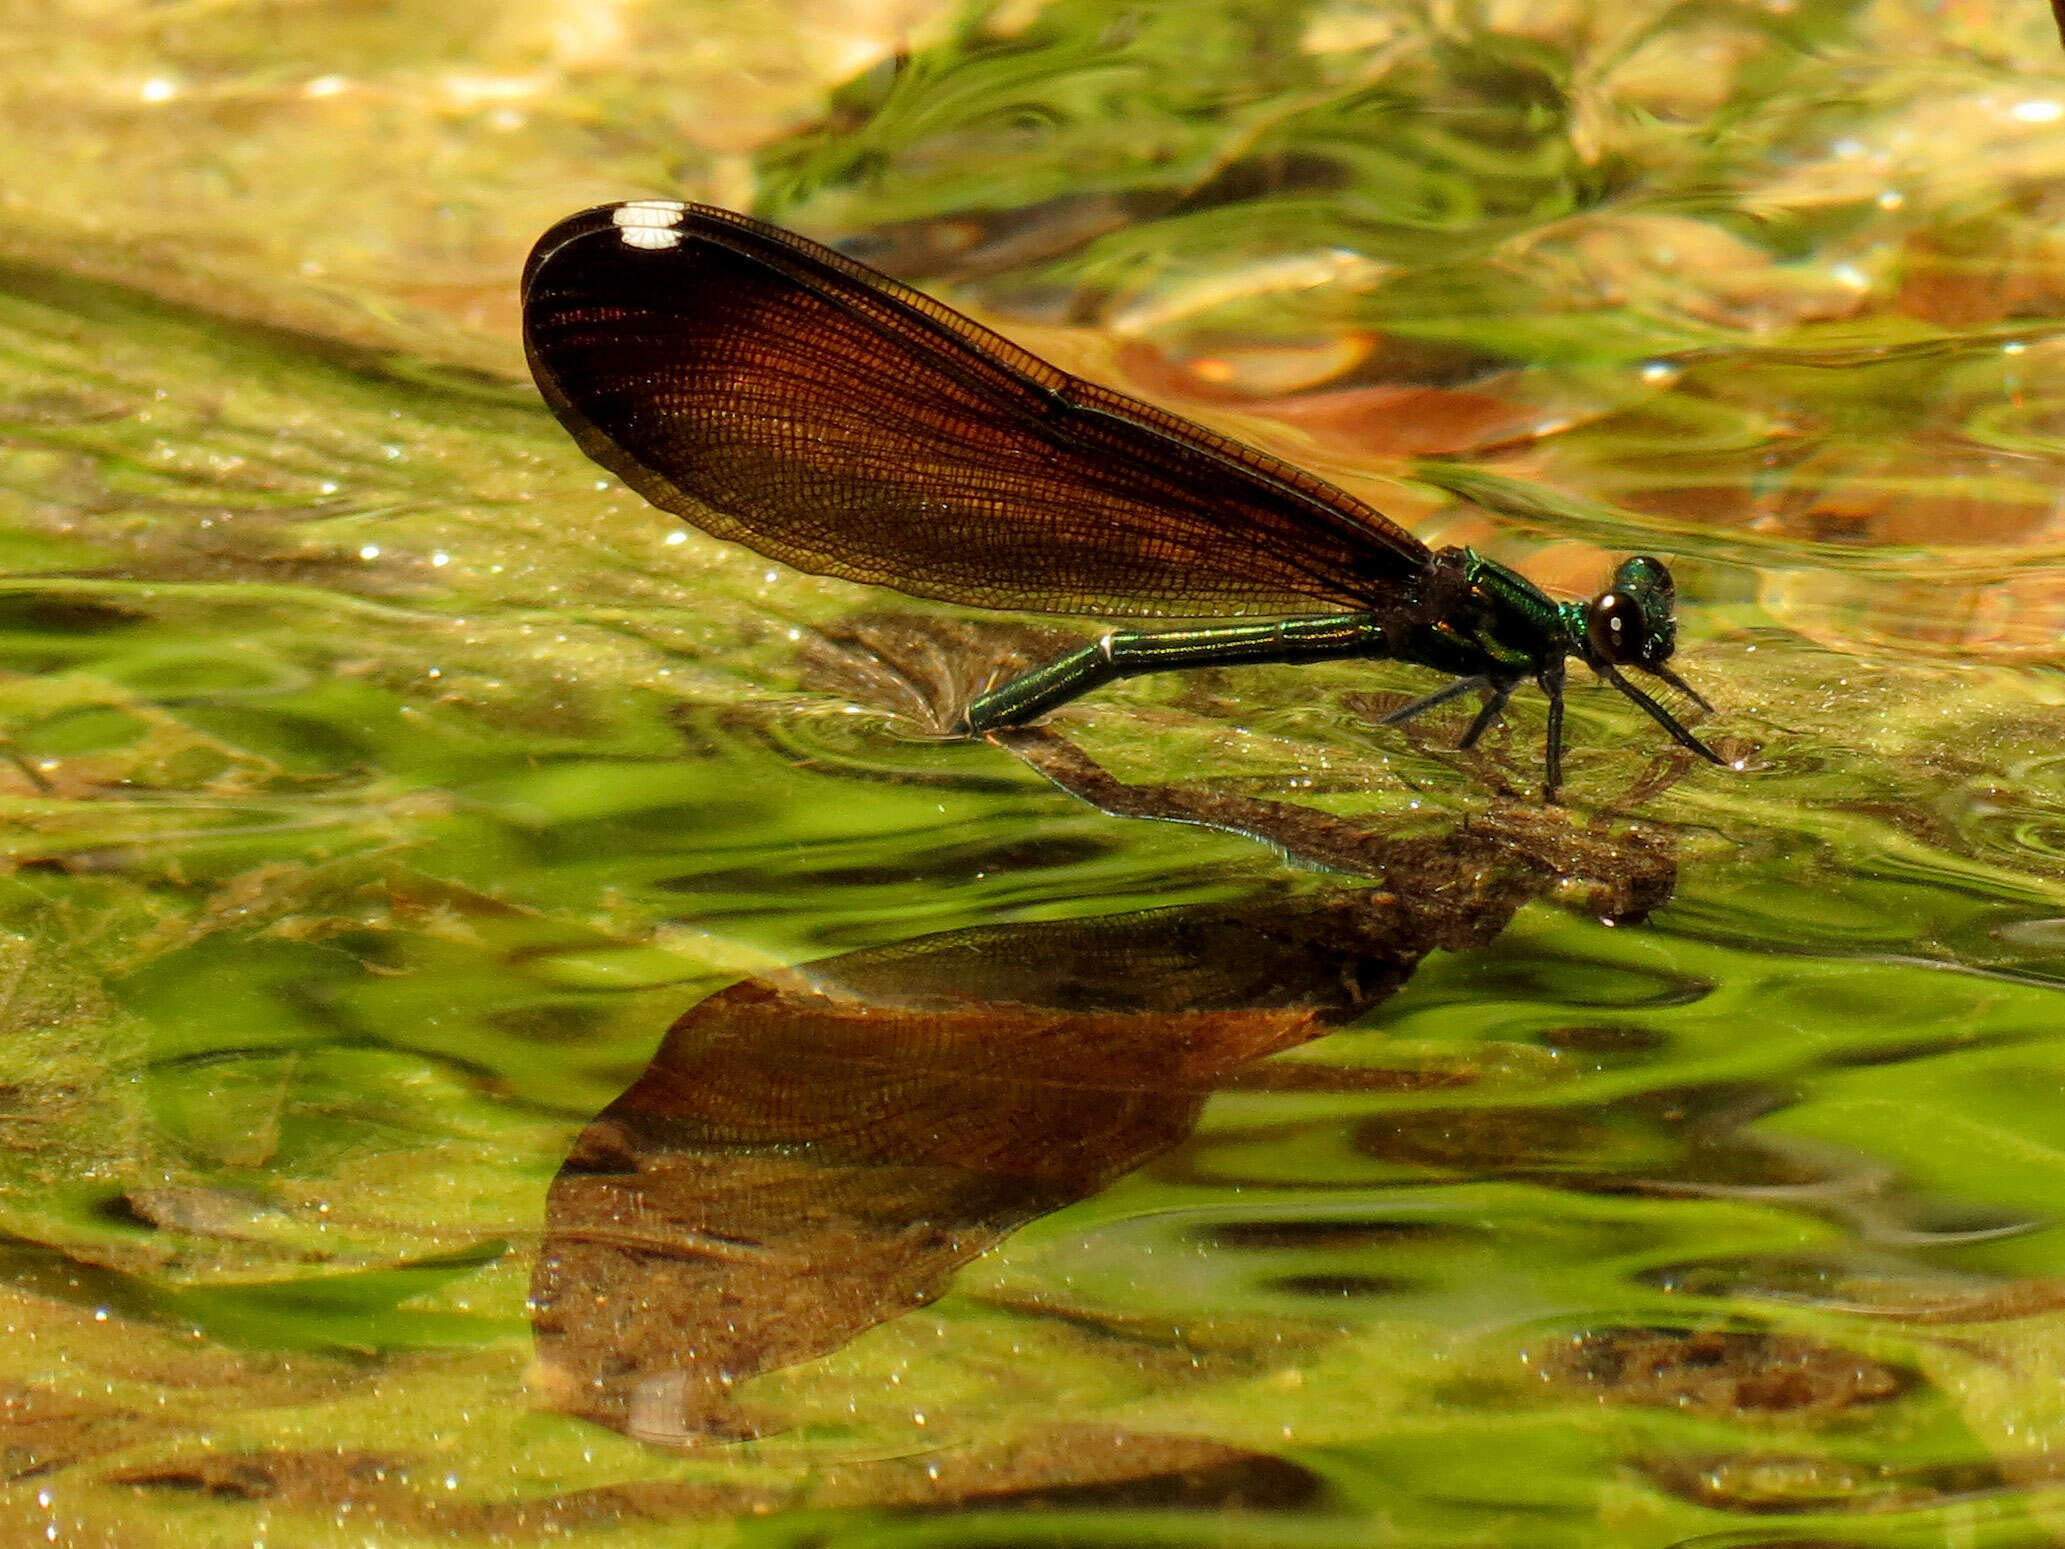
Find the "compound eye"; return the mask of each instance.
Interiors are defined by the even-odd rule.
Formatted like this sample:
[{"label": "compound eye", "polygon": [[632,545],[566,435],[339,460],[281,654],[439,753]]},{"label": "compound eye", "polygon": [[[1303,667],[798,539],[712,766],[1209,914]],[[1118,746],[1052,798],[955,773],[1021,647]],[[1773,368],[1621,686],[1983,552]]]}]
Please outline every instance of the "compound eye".
[{"label": "compound eye", "polygon": [[1651,659],[1654,646],[1649,619],[1637,600],[1623,592],[1608,590],[1593,600],[1587,611],[1587,640],[1594,657],[1612,664],[1638,664]]}]

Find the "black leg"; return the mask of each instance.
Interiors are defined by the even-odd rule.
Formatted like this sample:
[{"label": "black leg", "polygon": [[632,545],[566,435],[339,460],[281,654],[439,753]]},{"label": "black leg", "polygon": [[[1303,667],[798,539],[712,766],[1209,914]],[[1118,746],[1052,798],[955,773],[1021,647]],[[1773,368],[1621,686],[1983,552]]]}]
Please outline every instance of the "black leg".
[{"label": "black leg", "polygon": [[1466,750],[1472,749],[1484,734],[1500,717],[1513,692],[1514,684],[1502,684],[1494,687],[1490,696],[1486,701],[1458,744],[1459,749]]},{"label": "black leg", "polygon": [[1566,673],[1563,660],[1559,658],[1552,667],[1544,670],[1538,680],[1549,704],[1546,743],[1546,774],[1544,792],[1544,803],[1554,803],[1560,785],[1564,714],[1564,693]]},{"label": "black leg", "polygon": [[1381,717],[1379,725],[1397,725],[1468,693],[1489,686],[1489,679],[1481,676],[1456,679],[1442,688],[1409,703]]},{"label": "black leg", "polygon": [[1722,760],[1676,720],[1664,707],[1608,664],[1597,663],[1595,670],[1641,707],[1681,745],[1713,763],[1722,764]]},{"label": "black leg", "polygon": [[1642,668],[1687,696],[1702,709],[1712,713],[1713,708],[1707,700],[1673,671],[1661,665]]}]

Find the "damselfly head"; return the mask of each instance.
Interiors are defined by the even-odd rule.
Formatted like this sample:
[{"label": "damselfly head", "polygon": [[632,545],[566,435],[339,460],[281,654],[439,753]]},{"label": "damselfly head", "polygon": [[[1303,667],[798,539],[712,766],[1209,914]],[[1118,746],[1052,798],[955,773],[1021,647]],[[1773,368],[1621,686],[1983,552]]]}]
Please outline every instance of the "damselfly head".
[{"label": "damselfly head", "polygon": [[1667,661],[1675,649],[1674,583],[1664,563],[1650,556],[1634,556],[1623,562],[1616,572],[1613,585],[1590,602],[1585,613],[1585,655],[1594,664],[1635,666],[1653,671]]},{"label": "damselfly head", "polygon": [[1675,649],[1674,584],[1664,563],[1650,556],[1636,556],[1624,561],[1615,573],[1614,585],[1586,606],[1582,650],[1588,665],[1656,720],[1681,745],[1713,763],[1722,761],[1668,710],[1618,670],[1624,666],[1638,668],[1678,690],[1702,709],[1712,710],[1707,701],[1665,664]]}]

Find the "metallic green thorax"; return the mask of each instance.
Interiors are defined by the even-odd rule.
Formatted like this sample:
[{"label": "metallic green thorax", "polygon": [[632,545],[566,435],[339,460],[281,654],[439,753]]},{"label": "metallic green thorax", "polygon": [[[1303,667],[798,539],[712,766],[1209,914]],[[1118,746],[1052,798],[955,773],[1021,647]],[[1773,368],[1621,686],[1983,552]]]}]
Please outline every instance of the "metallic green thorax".
[{"label": "metallic green thorax", "polygon": [[1376,615],[1392,621],[1393,647],[1382,654],[1464,678],[1485,677],[1498,682],[1534,676],[1583,648],[1583,606],[1577,604],[1575,618],[1518,572],[1467,549],[1444,549],[1435,555],[1417,596]]}]

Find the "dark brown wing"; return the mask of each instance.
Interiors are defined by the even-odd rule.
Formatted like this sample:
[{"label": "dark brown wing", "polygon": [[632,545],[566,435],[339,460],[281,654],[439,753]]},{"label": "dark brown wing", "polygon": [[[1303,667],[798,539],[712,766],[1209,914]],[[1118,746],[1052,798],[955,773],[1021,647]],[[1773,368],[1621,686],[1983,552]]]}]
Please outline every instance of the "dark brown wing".
[{"label": "dark brown wing", "polygon": [[651,200],[590,210],[556,225],[534,248],[523,279],[528,358],[546,399],[586,452],[649,500],[712,533],[797,567],[959,603],[1045,611],[1176,616],[1353,609],[1395,600],[1416,585],[1429,556],[1424,544],[1361,502],[1280,460],[1051,366],[930,298],[799,236],[723,210]]}]

